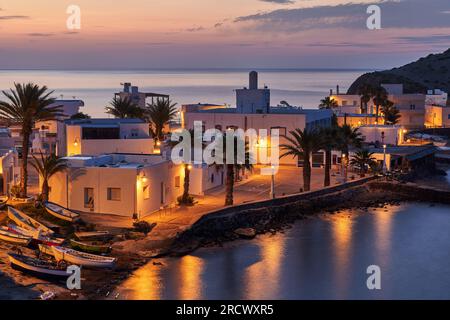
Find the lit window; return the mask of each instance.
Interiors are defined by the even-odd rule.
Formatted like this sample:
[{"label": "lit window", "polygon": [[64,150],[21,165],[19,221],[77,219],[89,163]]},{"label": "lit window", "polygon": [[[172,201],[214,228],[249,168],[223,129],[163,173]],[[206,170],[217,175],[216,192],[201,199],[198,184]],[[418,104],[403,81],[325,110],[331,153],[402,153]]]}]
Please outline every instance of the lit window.
[{"label": "lit window", "polygon": [[113,201],[121,201],[121,189],[119,188],[108,188],[107,191],[107,199]]},{"label": "lit window", "polygon": [[175,179],[175,187],[178,188],[179,188],[181,184],[180,179],[181,181],[180,176],[176,176]]},{"label": "lit window", "polygon": [[149,199],[150,197],[150,189],[148,185],[146,186],[144,186],[143,189],[144,200]]}]

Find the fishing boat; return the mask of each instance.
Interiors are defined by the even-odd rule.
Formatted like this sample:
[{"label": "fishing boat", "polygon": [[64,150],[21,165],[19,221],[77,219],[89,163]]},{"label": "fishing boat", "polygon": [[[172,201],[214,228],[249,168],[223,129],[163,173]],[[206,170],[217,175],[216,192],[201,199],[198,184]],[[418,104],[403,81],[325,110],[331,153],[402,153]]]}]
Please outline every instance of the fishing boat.
[{"label": "fishing boat", "polygon": [[9,200],[9,197],[7,196],[0,196],[0,210],[5,208],[8,200]]},{"label": "fishing boat", "polygon": [[109,232],[110,231],[93,231],[89,232],[75,232],[75,236],[80,240],[87,239],[98,239],[107,238],[111,236]]},{"label": "fishing boat", "polygon": [[52,248],[54,256],[57,261],[65,261],[77,265],[96,268],[111,268],[115,266],[116,258],[107,257],[86,253],[63,247],[54,246]]},{"label": "fishing boat", "polygon": [[33,219],[21,211],[10,206],[8,206],[8,217],[13,221],[20,227],[31,231],[38,230],[45,234],[49,234],[50,235],[54,233],[54,232],[43,224]]},{"label": "fishing boat", "polygon": [[72,211],[54,203],[50,202],[47,202],[43,204],[47,212],[53,216],[60,219],[70,222],[74,222],[78,220],[79,220],[80,216],[79,214]]},{"label": "fishing boat", "polygon": [[1,227],[0,230],[0,240],[11,243],[12,244],[24,246],[28,246],[32,239],[31,237],[20,234],[10,231],[8,227]]},{"label": "fishing boat", "polygon": [[110,252],[112,248],[108,245],[100,245],[95,242],[85,242],[77,241],[72,239],[70,240],[71,248],[73,249],[89,253],[98,254],[105,254]]},{"label": "fishing boat", "polygon": [[35,230],[28,230],[15,225],[9,224],[8,226],[8,230],[17,234],[30,237],[32,238],[32,242],[36,244],[44,244],[50,246],[60,246],[65,240],[66,239],[60,238],[56,238],[48,236],[43,234],[38,230],[34,229]]},{"label": "fishing boat", "polygon": [[24,272],[29,273],[38,277],[51,278],[67,278],[70,274],[67,273],[65,268],[62,266],[53,262],[45,261],[22,255],[18,254],[9,253],[8,255],[12,268]]},{"label": "fishing boat", "polygon": [[38,247],[40,252],[42,253],[53,257],[54,256],[53,252],[52,247],[44,244],[39,244]]}]

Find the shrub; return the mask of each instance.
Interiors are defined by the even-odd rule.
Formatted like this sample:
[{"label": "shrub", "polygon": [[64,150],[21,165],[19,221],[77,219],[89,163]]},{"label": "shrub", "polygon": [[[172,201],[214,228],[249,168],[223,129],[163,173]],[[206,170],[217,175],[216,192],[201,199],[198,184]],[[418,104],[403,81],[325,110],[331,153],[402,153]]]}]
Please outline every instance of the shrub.
[{"label": "shrub", "polygon": [[136,231],[141,232],[147,235],[152,229],[153,227],[153,225],[150,225],[148,222],[144,221],[140,221],[133,223],[133,226]]},{"label": "shrub", "polygon": [[189,195],[187,199],[183,201],[183,197],[181,196],[180,195],[177,199],[178,204],[181,205],[193,205],[194,203],[194,197],[190,195]]}]

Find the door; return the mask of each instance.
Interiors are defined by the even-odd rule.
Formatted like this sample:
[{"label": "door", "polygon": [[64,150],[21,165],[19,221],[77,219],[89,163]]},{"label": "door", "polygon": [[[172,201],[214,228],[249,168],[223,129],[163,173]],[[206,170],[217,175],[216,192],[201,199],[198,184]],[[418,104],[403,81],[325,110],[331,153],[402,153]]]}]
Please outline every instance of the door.
[{"label": "door", "polygon": [[84,188],[84,206],[85,208],[89,208],[92,211],[94,211],[94,189],[92,188]]},{"label": "door", "polygon": [[165,186],[164,182],[161,182],[160,187],[160,192],[161,196],[160,199],[161,205],[164,205],[165,203]]}]

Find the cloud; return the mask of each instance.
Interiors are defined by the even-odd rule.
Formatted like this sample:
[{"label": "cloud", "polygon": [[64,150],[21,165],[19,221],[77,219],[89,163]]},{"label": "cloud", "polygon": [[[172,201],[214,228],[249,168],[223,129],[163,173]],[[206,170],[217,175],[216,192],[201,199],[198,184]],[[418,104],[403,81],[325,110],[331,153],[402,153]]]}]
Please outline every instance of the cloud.
[{"label": "cloud", "polygon": [[49,33],[28,33],[27,35],[31,37],[50,37],[54,35],[55,34]]},{"label": "cloud", "polygon": [[394,40],[407,43],[420,43],[418,44],[428,43],[433,44],[438,43],[443,45],[447,45],[450,44],[450,35],[447,35],[439,34],[437,35],[413,36],[405,36],[397,37],[393,38]]},{"label": "cloud", "polygon": [[261,0],[259,1],[266,2],[281,4],[292,4],[296,2],[292,0]]},{"label": "cloud", "polygon": [[354,48],[356,47],[361,48],[365,48],[376,47],[379,45],[372,43],[364,43],[346,42],[338,42],[334,43],[314,43],[306,44],[306,46],[313,47],[327,47],[350,48]]},{"label": "cloud", "polygon": [[0,16],[0,20],[15,20],[30,19],[30,17],[29,16],[17,15],[11,15],[7,16]]},{"label": "cloud", "polygon": [[[368,4],[356,3],[348,3],[333,6],[329,5],[304,8],[280,9],[272,11],[239,17],[234,20],[235,24],[245,24],[245,28],[249,28],[253,30],[267,32],[267,31],[282,32],[299,32],[312,29],[340,28],[357,29],[366,29],[366,21],[369,16],[366,12]],[[399,1],[389,0],[380,2],[377,4],[381,9],[381,25],[383,29],[392,28],[435,28],[450,27],[450,20],[445,12],[450,11],[450,0],[428,0],[425,7],[422,0],[407,0]]]},{"label": "cloud", "polygon": [[194,27],[186,29],[185,31],[190,32],[197,32],[205,30],[205,28],[201,26],[197,27]]},{"label": "cloud", "polygon": [[64,32],[63,33],[63,34],[70,35],[75,35],[81,33],[77,31],[66,31]]}]

